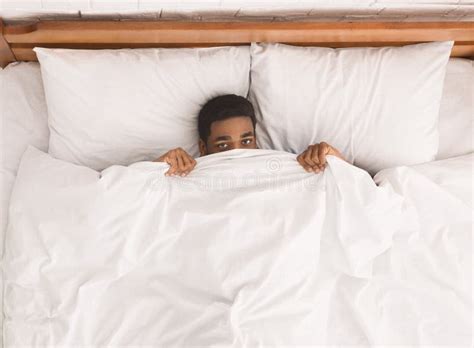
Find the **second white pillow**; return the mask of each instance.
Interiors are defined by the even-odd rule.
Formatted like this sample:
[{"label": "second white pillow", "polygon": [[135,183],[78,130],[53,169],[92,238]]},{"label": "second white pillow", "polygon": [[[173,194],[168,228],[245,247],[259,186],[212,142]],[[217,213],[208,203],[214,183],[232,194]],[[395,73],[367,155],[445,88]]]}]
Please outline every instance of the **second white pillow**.
[{"label": "second white pillow", "polygon": [[257,133],[260,147],[301,153],[311,144],[325,141],[338,148],[349,161],[367,170],[373,174],[382,169],[399,165],[408,165],[433,160],[438,150],[438,116],[445,72],[453,42],[436,42],[399,47],[367,48],[349,48],[337,49],[314,47],[300,47],[281,44],[266,44],[252,43],[251,48],[251,77],[250,98],[256,108],[258,123]]}]

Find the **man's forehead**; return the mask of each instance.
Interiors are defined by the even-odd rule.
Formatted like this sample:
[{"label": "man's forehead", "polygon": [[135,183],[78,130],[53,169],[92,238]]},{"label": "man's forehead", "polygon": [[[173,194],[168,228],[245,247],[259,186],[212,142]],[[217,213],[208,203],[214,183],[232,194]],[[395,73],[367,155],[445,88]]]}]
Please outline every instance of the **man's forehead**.
[{"label": "man's forehead", "polygon": [[215,141],[226,140],[231,140],[233,136],[240,136],[240,138],[251,137],[249,136],[254,136],[254,132],[253,130],[249,130],[239,134],[213,134],[214,139]]},{"label": "man's forehead", "polygon": [[211,127],[215,125],[218,126],[229,125],[234,124],[232,125],[242,124],[240,125],[247,124],[252,124],[252,119],[248,116],[233,116],[231,117],[219,120],[212,122]]},{"label": "man's forehead", "polygon": [[211,124],[210,130],[211,136],[234,136],[246,133],[253,132],[254,127],[252,122],[250,118],[246,117],[238,117],[234,118],[231,118],[223,120],[216,121]]}]

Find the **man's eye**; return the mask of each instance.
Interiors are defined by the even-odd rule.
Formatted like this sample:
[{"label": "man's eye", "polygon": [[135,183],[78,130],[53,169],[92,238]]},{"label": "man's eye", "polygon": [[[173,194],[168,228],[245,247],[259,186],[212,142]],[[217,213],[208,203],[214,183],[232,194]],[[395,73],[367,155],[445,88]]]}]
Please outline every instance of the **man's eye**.
[{"label": "man's eye", "polygon": [[221,144],[217,144],[217,147],[220,149],[226,149],[228,146],[228,144],[224,143],[219,143]]},{"label": "man's eye", "polygon": [[253,139],[244,139],[243,141],[242,139],[242,144],[244,145],[248,145],[252,143],[253,141]]}]

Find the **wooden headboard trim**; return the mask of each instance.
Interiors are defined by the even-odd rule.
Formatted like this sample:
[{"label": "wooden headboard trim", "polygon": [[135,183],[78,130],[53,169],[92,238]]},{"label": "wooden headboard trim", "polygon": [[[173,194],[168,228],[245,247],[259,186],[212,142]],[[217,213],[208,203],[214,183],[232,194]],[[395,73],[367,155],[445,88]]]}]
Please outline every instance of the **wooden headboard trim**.
[{"label": "wooden headboard trim", "polygon": [[11,48],[7,42],[4,37],[4,24],[2,20],[0,18],[0,65],[2,68],[6,66],[9,63],[16,60],[16,58],[13,53],[11,49]]},{"label": "wooden headboard trim", "polygon": [[37,46],[44,47],[85,48],[89,49],[112,48],[165,47],[192,47],[238,45],[245,45],[251,42],[279,42],[296,45],[333,47],[382,46],[396,46],[421,42],[452,40],[456,42],[451,56],[458,57],[474,58],[474,22],[422,22],[385,23],[343,22],[336,23],[302,22],[178,22],[171,21],[161,22],[139,21],[39,21],[35,23],[2,25],[0,44],[0,64],[3,66],[10,61],[21,60],[33,61],[37,59],[32,49]]}]

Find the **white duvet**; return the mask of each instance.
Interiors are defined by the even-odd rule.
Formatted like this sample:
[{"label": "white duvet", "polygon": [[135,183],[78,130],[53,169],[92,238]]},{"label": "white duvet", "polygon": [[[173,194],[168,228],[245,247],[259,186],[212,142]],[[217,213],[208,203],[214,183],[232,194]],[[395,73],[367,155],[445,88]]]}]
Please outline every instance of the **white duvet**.
[{"label": "white duvet", "polygon": [[187,177],[165,177],[166,163],[139,162],[128,167],[114,166],[100,172],[54,159],[31,146],[23,157],[12,195],[4,261],[4,341],[7,347],[18,346],[226,346],[241,347],[331,344],[347,345],[410,344],[434,344],[471,345],[471,292],[472,156],[453,160],[446,168],[461,174],[455,185],[430,178],[418,167],[401,167],[383,171],[375,178],[377,185],[367,173],[333,157],[329,157],[329,167],[320,175],[305,173],[292,154],[266,150],[236,150],[199,158],[197,168]]}]

